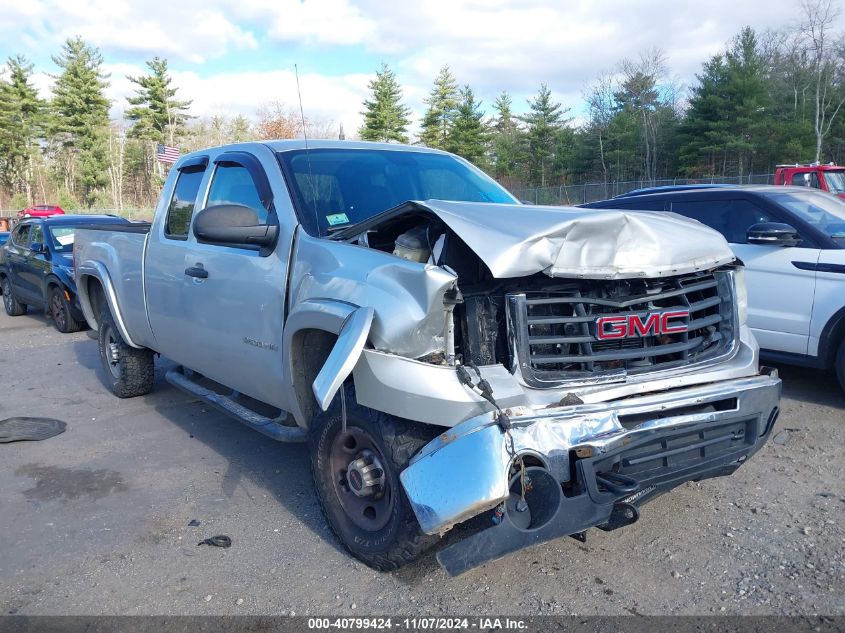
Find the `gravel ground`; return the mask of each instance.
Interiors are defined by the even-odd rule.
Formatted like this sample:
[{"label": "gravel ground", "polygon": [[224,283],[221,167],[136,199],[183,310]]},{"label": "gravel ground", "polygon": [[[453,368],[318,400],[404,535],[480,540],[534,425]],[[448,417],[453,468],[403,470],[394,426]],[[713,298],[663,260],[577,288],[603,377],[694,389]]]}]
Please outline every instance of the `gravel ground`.
[{"label": "gravel ground", "polygon": [[[341,615],[608,614],[845,614],[845,399],[831,375],[781,367],[785,388],[783,411],[769,444],[732,477],[687,484],[647,505],[638,524],[612,533],[590,530],[585,544],[566,538],[526,550],[451,579],[431,556],[392,575],[374,572],[346,555],[324,523],[313,494],[307,456],[301,445],[281,445],[215,412],[166,385],[160,362],[155,391],[149,396],[121,402],[102,387],[96,344],[86,332],[62,336],[41,316],[6,317],[0,314],[0,418],[21,415],[56,417],[69,423],[66,433],[46,441],[0,444],[0,610],[8,614],[337,614]],[[231,549],[196,547],[199,540],[222,532],[232,537]]]}]

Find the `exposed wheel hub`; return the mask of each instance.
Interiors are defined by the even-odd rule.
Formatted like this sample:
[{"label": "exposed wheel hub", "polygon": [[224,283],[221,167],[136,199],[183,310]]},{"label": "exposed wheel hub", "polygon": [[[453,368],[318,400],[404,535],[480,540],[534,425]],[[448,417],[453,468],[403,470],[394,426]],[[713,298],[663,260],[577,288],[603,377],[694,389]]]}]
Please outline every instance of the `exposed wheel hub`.
[{"label": "exposed wheel hub", "polygon": [[346,478],[351,492],[358,497],[376,497],[382,493],[384,488],[385,476],[384,470],[376,454],[372,451],[365,448],[348,466],[346,472]]},{"label": "exposed wheel hub", "polygon": [[119,361],[119,350],[117,344],[111,341],[108,346],[109,361],[112,365],[116,365]]},{"label": "exposed wheel hub", "polygon": [[389,521],[392,515],[395,502],[395,497],[391,489],[391,479],[385,461],[375,440],[369,432],[353,423],[347,429],[336,434],[331,443],[328,466],[330,470],[334,491],[346,517],[359,528],[369,532],[374,532],[383,528]]}]

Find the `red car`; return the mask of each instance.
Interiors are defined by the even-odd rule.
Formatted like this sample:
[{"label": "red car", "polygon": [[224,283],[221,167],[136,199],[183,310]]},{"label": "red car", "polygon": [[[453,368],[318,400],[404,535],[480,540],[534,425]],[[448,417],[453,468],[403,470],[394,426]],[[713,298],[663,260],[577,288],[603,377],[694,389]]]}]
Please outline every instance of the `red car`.
[{"label": "red car", "polygon": [[31,217],[46,217],[56,215],[61,215],[65,214],[64,210],[60,207],[56,205],[34,205],[23,210],[18,213],[18,217],[19,219]]}]

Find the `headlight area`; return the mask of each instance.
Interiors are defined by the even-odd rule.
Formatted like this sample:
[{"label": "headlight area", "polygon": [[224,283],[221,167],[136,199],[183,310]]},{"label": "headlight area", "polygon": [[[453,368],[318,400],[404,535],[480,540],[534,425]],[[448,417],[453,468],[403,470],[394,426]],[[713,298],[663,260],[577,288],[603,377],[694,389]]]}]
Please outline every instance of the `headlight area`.
[{"label": "headlight area", "polygon": [[743,266],[738,266],[734,269],[735,289],[739,326],[741,327],[747,324],[748,310],[748,303],[746,279],[745,274],[745,270]]}]

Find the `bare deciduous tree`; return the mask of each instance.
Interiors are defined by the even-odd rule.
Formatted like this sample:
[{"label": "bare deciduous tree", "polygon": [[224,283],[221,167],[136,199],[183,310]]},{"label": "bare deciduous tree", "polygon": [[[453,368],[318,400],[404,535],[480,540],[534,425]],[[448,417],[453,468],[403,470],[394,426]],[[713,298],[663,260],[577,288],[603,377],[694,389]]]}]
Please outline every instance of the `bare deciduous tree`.
[{"label": "bare deciduous tree", "polygon": [[845,100],[845,54],[842,35],[832,33],[831,29],[839,14],[839,9],[833,7],[831,0],[805,0],[802,4],[806,19],[797,28],[804,45],[812,74],[812,88],[814,92],[814,130],[816,138],[815,162],[820,161],[823,142],[831,127]]}]

